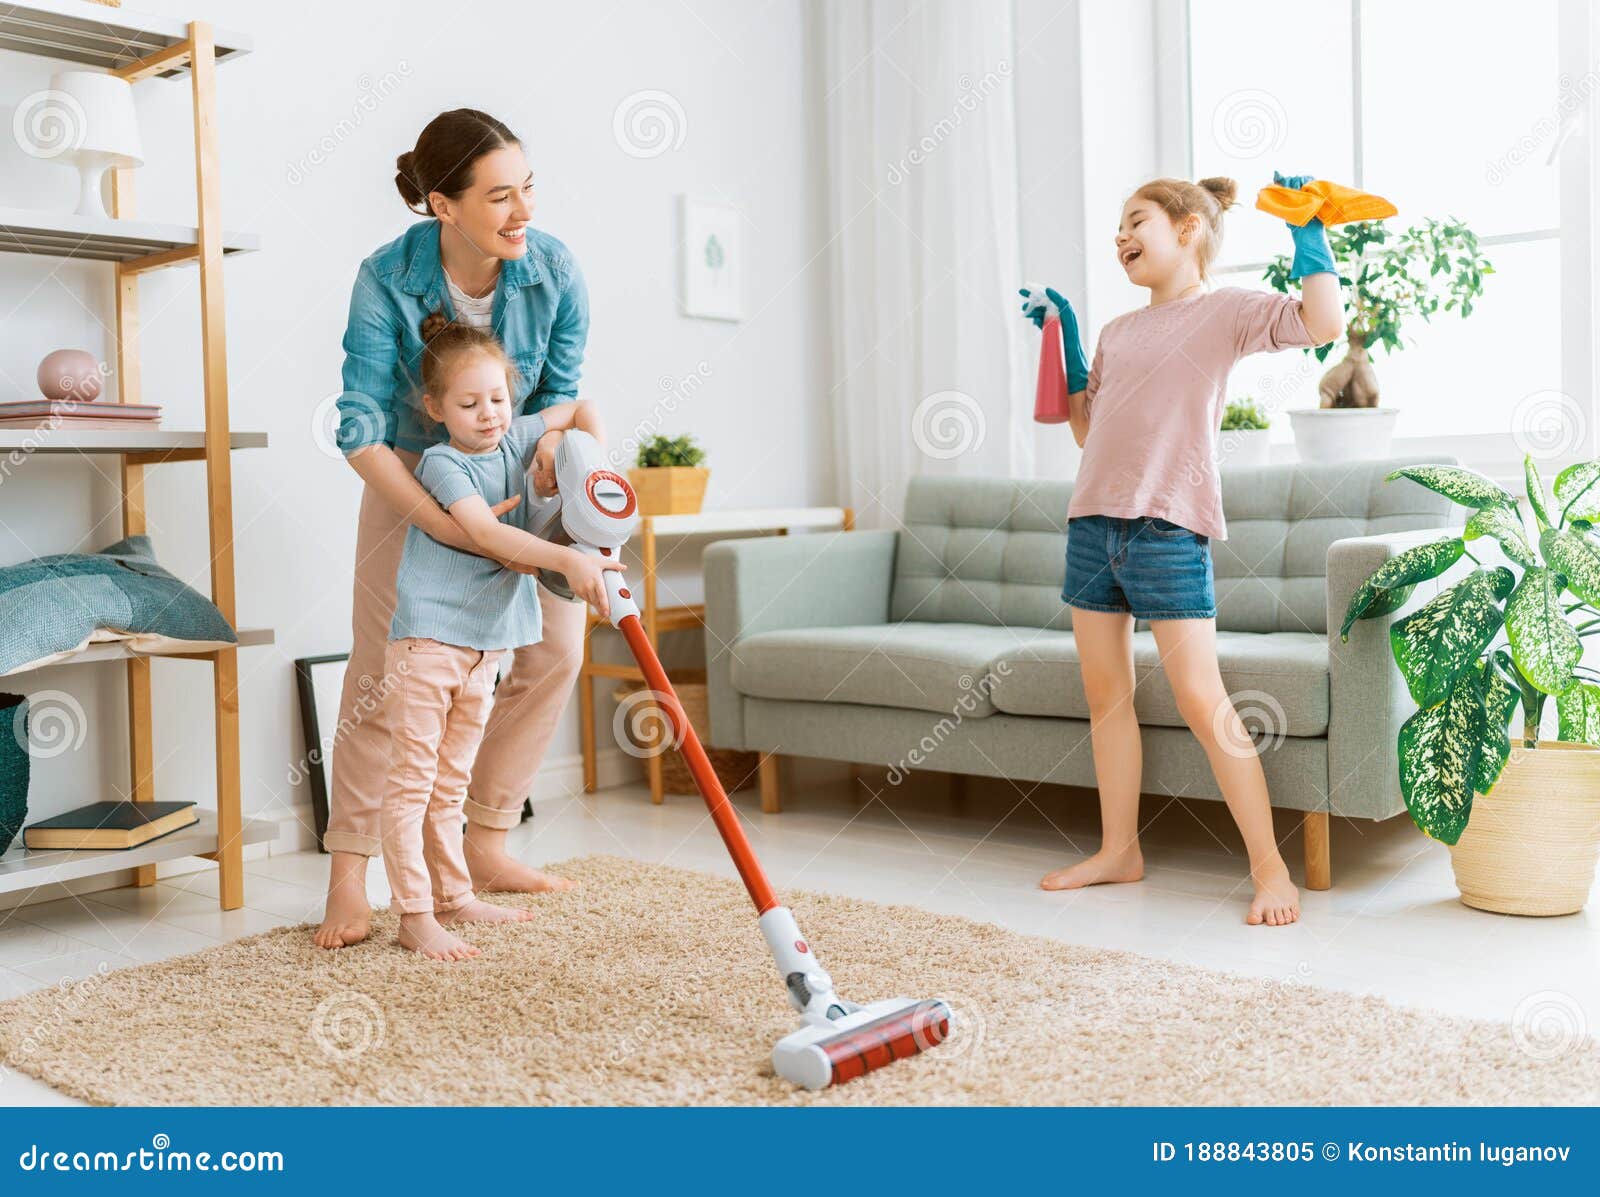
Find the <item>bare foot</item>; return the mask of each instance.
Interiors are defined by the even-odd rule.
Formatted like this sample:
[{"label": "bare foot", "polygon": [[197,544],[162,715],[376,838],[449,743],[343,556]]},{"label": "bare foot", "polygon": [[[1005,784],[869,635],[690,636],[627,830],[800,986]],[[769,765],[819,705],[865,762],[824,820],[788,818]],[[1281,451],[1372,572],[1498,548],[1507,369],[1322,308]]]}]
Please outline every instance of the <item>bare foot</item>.
[{"label": "bare foot", "polygon": [[461,907],[437,913],[435,917],[439,923],[446,926],[461,923],[482,923],[524,921],[531,920],[534,916],[533,911],[504,907],[474,899]]},{"label": "bare foot", "polygon": [[576,887],[575,881],[538,870],[509,854],[504,847],[505,832],[490,830],[489,836],[475,835],[477,827],[469,827],[464,839],[465,855],[474,889],[481,892],[524,892],[531,893],[564,891]]},{"label": "bare foot", "polygon": [[1049,873],[1040,882],[1040,888],[1051,891],[1075,889],[1098,884],[1135,882],[1141,880],[1143,875],[1142,853],[1137,844],[1120,852],[1109,852],[1104,849],[1078,864]]},{"label": "bare foot", "polygon": [[401,914],[398,938],[401,945],[428,958],[446,961],[460,961],[479,955],[481,950],[447,931],[431,912]]},{"label": "bare foot", "polygon": [[370,907],[365,890],[366,857],[353,853],[335,852],[333,856],[324,919],[314,934],[314,942],[323,949],[338,949],[365,940],[370,930]]},{"label": "bare foot", "polygon": [[1284,926],[1297,922],[1300,913],[1297,889],[1292,882],[1287,866],[1279,855],[1260,870],[1252,870],[1255,889],[1254,897],[1245,920],[1250,925]]}]

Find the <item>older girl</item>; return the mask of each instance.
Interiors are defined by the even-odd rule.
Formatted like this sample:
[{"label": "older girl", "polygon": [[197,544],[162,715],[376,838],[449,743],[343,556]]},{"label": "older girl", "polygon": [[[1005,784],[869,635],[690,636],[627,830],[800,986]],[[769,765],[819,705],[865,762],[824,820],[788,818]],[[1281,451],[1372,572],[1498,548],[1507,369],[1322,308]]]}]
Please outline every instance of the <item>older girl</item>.
[{"label": "older girl", "polygon": [[[1112,320],[1101,332],[1092,367],[1086,367],[1072,309],[1053,289],[1044,300],[1025,292],[1025,312],[1053,306],[1063,318],[1072,436],[1084,450],[1069,507],[1064,601],[1070,604],[1091,720],[1091,741],[1102,814],[1102,846],[1091,858],[1048,874],[1040,885],[1052,890],[1140,880],[1144,872],[1138,832],[1142,745],[1134,709],[1133,625],[1148,619],[1169,682],[1186,723],[1199,739],[1247,848],[1254,893],[1245,921],[1282,926],[1298,920],[1298,894],[1276,843],[1265,779],[1256,751],[1226,692],[1218,665],[1210,540],[1226,538],[1215,449],[1229,371],[1248,354],[1329,343],[1343,331],[1343,307],[1326,232],[1318,219],[1296,229],[1292,277],[1301,280],[1301,298],[1234,287],[1207,289],[1208,270],[1220,249],[1223,213],[1236,199],[1234,180],[1210,177],[1197,183],[1164,177],[1139,187],[1122,207],[1116,254],[1130,281],[1150,292],[1149,304]],[[1308,177],[1277,180],[1299,189]]]}]

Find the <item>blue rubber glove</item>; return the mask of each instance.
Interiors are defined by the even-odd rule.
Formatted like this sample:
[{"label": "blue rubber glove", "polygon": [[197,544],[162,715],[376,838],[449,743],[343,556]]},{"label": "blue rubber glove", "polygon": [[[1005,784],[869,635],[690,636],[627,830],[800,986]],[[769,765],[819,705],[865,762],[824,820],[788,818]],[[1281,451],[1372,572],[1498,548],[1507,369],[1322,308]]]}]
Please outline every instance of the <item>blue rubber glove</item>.
[{"label": "blue rubber glove", "polygon": [[[1318,273],[1338,273],[1325,226],[1319,218],[1314,217],[1303,226],[1289,225],[1295,248],[1290,277],[1297,280],[1307,275]],[[1284,176],[1274,171],[1274,183],[1292,189],[1301,189],[1314,178],[1307,175]]]},{"label": "blue rubber glove", "polygon": [[1018,290],[1023,299],[1022,312],[1041,329],[1048,316],[1059,316],[1062,331],[1066,378],[1069,393],[1077,393],[1086,389],[1089,371],[1083,348],[1077,317],[1068,300],[1053,288],[1045,287],[1042,292],[1035,286],[1026,286]]}]

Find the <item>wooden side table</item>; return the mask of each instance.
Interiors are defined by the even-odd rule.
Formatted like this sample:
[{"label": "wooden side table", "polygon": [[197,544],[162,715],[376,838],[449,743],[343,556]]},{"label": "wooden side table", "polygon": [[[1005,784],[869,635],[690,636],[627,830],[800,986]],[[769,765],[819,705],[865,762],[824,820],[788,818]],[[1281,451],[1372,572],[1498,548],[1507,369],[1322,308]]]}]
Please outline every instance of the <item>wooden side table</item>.
[{"label": "wooden side table", "polygon": [[[787,534],[791,528],[854,530],[854,510],[840,507],[804,507],[800,508],[761,508],[707,511],[693,514],[646,516],[641,520],[638,544],[641,559],[642,585],[641,620],[651,646],[658,649],[661,633],[704,626],[704,604],[657,607],[658,540],[707,535],[725,538],[754,533]],[[589,634],[603,621],[590,609],[587,618],[579,688],[584,790],[591,793],[596,789],[596,731],[594,709],[594,678],[645,681],[643,673],[635,664],[611,664],[593,661]],[[646,758],[652,803],[661,804],[664,797],[660,756],[654,753]]]}]

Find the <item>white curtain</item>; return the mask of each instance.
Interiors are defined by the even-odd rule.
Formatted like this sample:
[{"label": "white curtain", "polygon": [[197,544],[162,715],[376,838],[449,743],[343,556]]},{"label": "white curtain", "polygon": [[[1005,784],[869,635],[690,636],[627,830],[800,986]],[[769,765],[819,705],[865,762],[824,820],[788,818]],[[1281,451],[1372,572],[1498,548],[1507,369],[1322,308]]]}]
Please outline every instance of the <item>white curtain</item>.
[{"label": "white curtain", "polygon": [[865,525],[892,523],[901,514],[906,480],[914,474],[1028,475],[1033,465],[1029,429],[1033,369],[1015,296],[1020,277],[1012,10],[1010,3],[957,0],[825,0],[819,10],[830,273],[829,295],[834,351],[831,400],[839,488]]}]

